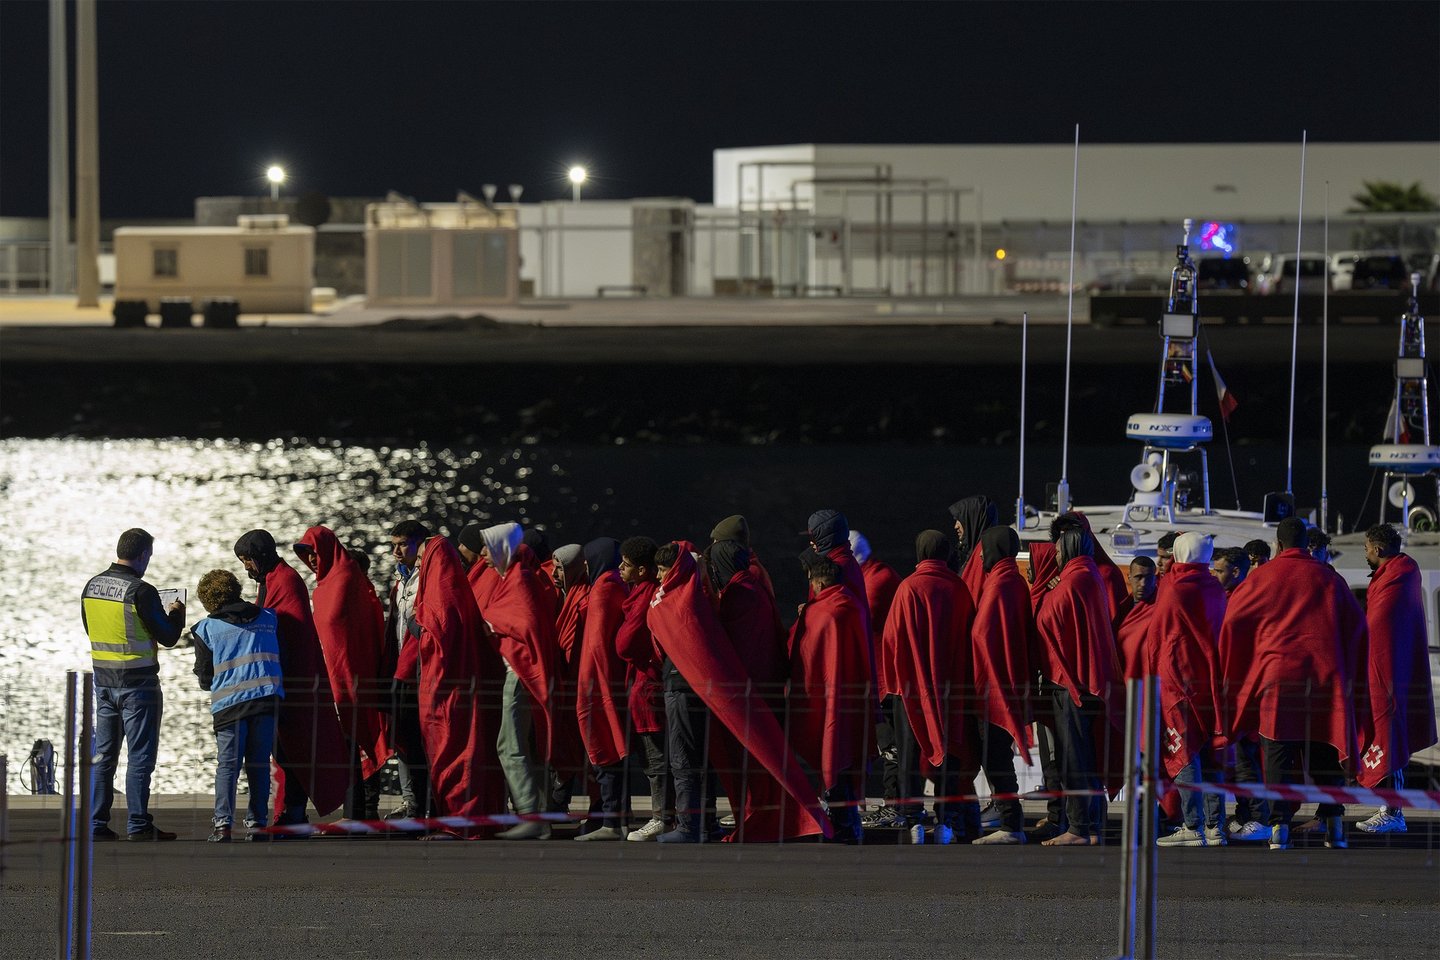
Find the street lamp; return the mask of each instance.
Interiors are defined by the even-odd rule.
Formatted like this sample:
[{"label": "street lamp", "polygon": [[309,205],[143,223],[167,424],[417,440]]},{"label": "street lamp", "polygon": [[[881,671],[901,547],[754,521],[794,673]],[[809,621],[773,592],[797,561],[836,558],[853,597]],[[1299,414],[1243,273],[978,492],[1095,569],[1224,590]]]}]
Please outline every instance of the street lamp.
[{"label": "street lamp", "polygon": [[271,193],[272,201],[278,201],[280,186],[286,179],[286,174],[283,168],[278,165],[270,165],[266,171],[266,178],[269,182],[271,186]]},{"label": "street lamp", "polygon": [[575,165],[571,167],[568,173],[568,177],[572,185],[572,201],[578,203],[581,198],[581,187],[587,178],[587,170],[582,166]]}]

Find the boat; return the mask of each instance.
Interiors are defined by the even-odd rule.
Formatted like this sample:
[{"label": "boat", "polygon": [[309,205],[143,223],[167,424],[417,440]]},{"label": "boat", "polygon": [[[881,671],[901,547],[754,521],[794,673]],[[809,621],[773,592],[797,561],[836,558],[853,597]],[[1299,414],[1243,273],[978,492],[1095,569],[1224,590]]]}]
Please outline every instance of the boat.
[{"label": "boat", "polygon": [[[1130,494],[1124,503],[1083,506],[1059,503],[1037,511],[1026,510],[1016,523],[1023,542],[1047,541],[1050,523],[1066,508],[1084,512],[1096,537],[1118,565],[1125,566],[1133,557],[1156,557],[1157,541],[1168,532],[1213,534],[1216,548],[1239,547],[1256,538],[1274,546],[1275,526],[1287,516],[1298,515],[1316,527],[1315,511],[1298,511],[1291,491],[1268,493],[1260,511],[1216,509],[1211,502],[1206,444],[1213,439],[1213,423],[1198,410],[1200,303],[1195,287],[1196,269],[1187,249],[1191,220],[1185,220],[1185,241],[1178,245],[1165,310],[1158,323],[1161,345],[1155,409],[1130,415],[1125,422],[1126,437],[1143,445],[1139,463],[1129,473]],[[1384,478],[1380,512],[1374,522],[1391,522],[1401,531],[1405,550],[1421,568],[1433,697],[1440,716],[1440,533],[1436,507],[1421,503],[1417,485],[1433,485],[1440,500],[1440,451],[1430,433],[1428,381],[1425,376],[1424,319],[1417,304],[1421,276],[1415,273],[1408,307],[1399,319],[1399,348],[1395,368],[1395,402],[1383,442],[1371,448],[1369,462]],[[1363,523],[1331,537],[1330,560],[1363,605],[1371,571],[1365,559]],[[1411,758],[1440,775],[1439,744]],[[1068,493],[1068,482],[1060,483],[1062,500]]]}]

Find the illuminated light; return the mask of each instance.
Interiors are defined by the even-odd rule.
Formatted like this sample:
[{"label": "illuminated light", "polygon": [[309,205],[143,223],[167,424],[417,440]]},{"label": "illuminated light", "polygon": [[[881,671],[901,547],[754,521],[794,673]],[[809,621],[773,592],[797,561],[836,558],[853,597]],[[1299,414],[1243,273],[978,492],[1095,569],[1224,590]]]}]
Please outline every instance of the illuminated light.
[{"label": "illuminated light", "polygon": [[583,184],[587,178],[587,172],[585,168],[581,166],[572,166],[568,172],[568,176],[571,183],[576,184]]},{"label": "illuminated light", "polygon": [[284,182],[287,177],[283,168],[277,165],[272,165],[266,169],[266,177],[269,182],[273,184],[279,184]]},{"label": "illuminated light", "polygon": [[1236,227],[1233,223],[1207,222],[1201,226],[1198,236],[1198,246],[1201,251],[1221,251],[1227,257],[1235,251],[1236,245]]},{"label": "illuminated light", "polygon": [[1007,253],[1006,249],[1000,248],[995,251],[995,259],[1002,261],[1006,259]]}]

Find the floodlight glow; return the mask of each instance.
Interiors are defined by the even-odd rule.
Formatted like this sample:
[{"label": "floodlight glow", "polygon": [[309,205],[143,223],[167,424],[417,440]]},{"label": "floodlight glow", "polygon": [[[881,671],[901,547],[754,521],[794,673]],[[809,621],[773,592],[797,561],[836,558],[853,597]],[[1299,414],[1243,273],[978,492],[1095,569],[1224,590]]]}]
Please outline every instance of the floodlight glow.
[{"label": "floodlight glow", "polygon": [[273,184],[279,184],[284,182],[287,177],[283,168],[277,165],[273,165],[267,168],[266,175],[268,181]]},{"label": "floodlight glow", "polygon": [[1007,253],[1006,249],[1000,248],[995,251],[995,256],[996,260],[1002,261],[1006,259]]},{"label": "floodlight glow", "polygon": [[568,172],[569,181],[577,185],[584,183],[587,178],[587,172],[583,166],[572,166]]}]

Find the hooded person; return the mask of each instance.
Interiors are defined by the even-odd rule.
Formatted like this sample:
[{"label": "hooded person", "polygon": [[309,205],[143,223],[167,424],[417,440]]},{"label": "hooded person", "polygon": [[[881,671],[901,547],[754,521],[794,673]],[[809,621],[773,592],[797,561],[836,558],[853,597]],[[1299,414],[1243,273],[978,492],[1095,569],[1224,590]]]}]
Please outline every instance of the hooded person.
[{"label": "hooded person", "polygon": [[[1039,647],[1028,587],[1015,562],[1021,546],[1017,533],[1011,527],[992,526],[981,533],[978,544],[984,578],[977,599],[970,646],[976,707],[981,729],[982,766],[993,793],[1018,794],[1018,783],[1013,758],[1017,748],[1027,766],[1036,652]],[[994,800],[1000,818],[999,829],[975,842],[985,844],[1016,844],[1025,842],[1023,809],[1018,798]]]},{"label": "hooded person", "polygon": [[[705,678],[692,688],[713,720],[728,732],[727,740],[753,761],[755,770],[724,764],[721,773],[736,813],[738,830],[732,837],[750,842],[828,835],[825,818],[814,792],[788,745],[781,725],[773,713],[751,696],[752,679],[735,644],[731,641],[711,600],[694,555],[679,550],[650,606],[649,624],[668,661],[682,677]],[[732,551],[728,554],[732,573],[721,594],[735,586],[738,578],[745,577],[750,593],[764,593],[748,570],[748,556]],[[682,830],[688,820],[695,839],[704,839],[697,816],[689,811],[677,785],[677,803]],[[663,564],[663,551],[656,562]]]},{"label": "hooded person", "polygon": [[956,549],[952,561],[953,566],[961,575],[972,595],[972,599],[977,597],[984,577],[982,556],[976,548],[984,531],[999,524],[998,509],[985,495],[975,495],[959,500],[949,506],[949,513],[954,524]]},{"label": "hooded person", "polygon": [[1087,516],[1081,511],[1072,511],[1059,515],[1050,525],[1050,536],[1052,541],[1058,541],[1061,533],[1069,529],[1081,529],[1090,542],[1098,581],[1107,597],[1110,616],[1113,620],[1130,595],[1128,580],[1125,573],[1110,558],[1095,536]]},{"label": "hooded person", "polygon": [[878,638],[883,630],[894,595],[902,579],[893,567],[874,557],[868,539],[861,533],[851,530],[848,537],[852,553],[860,567],[865,586],[867,603],[870,609],[872,634]]},{"label": "hooded person", "polygon": [[[1066,827],[1065,800],[1057,794],[1061,789],[1059,750],[1056,722],[1052,708],[1053,698],[1042,680],[1033,703],[1036,744],[1042,771],[1042,784],[1045,791],[1054,795],[1047,802],[1047,816],[1038,826],[1034,839],[1046,839],[1064,831]],[[1032,612],[1037,615],[1046,598],[1059,583],[1060,573],[1056,543],[1032,541],[1028,543],[1028,577]],[[1032,651],[1031,663],[1038,670],[1045,661],[1043,644],[1038,644]]]},{"label": "hooded person", "polygon": [[483,611],[488,604],[491,596],[500,583],[500,578],[494,566],[485,557],[486,544],[482,532],[485,528],[482,524],[471,522],[462,528],[457,537],[457,548],[466,572],[467,579],[477,606]]},{"label": "hooded person", "polygon": [[349,776],[344,739],[336,713],[330,681],[311,610],[308,590],[299,573],[279,556],[274,539],[266,530],[247,531],[233,547],[251,579],[260,583],[255,605],[275,612],[285,694],[278,717],[274,755],[278,771],[273,822],[277,826],[307,822],[306,803],[311,803],[322,817],[343,805]]},{"label": "hooded person", "polygon": [[[968,589],[950,567],[951,539],[939,531],[925,530],[915,539],[916,568],[897,588],[882,633],[880,648],[889,662],[880,672],[888,681],[886,702],[900,701],[901,711],[891,717],[899,740],[912,740],[940,799],[957,796],[978,771],[978,754],[969,692],[973,685],[969,647],[975,608]],[[977,839],[968,829],[962,803],[946,799],[935,800],[935,825],[927,839],[942,844]],[[901,766],[908,798],[922,796],[902,751]],[[923,822],[911,826],[912,841],[924,843],[927,838]]]},{"label": "hooded person", "polygon": [[[1250,574],[1230,598],[1219,644],[1230,732],[1234,738],[1259,733],[1265,783],[1298,783],[1306,766],[1315,784],[1344,785],[1344,761],[1354,761],[1369,732],[1369,702],[1358,679],[1366,674],[1367,630],[1365,615],[1344,579],[1328,565],[1315,559],[1308,551],[1305,521],[1289,516],[1276,525],[1278,555]],[[1295,804],[1273,800],[1270,806],[1271,849],[1287,849]],[[1342,804],[1321,804],[1317,813],[1330,846],[1345,846]]]},{"label": "hooded person", "polygon": [[663,698],[663,657],[648,626],[650,602],[659,587],[655,559],[657,544],[649,537],[638,536],[626,539],[621,545],[620,577],[629,590],[622,605],[622,621],[615,638],[616,652],[626,664],[626,711],[631,729],[639,739],[651,792],[651,819],[627,835],[629,841],[650,841],[669,831],[674,802],[666,752]]},{"label": "hooded person", "polygon": [[373,779],[394,752],[389,740],[389,717],[381,691],[382,677],[388,694],[388,678],[384,677],[385,653],[384,612],[373,585],[348,551],[329,528],[319,524],[309,528],[293,548],[316,575],[316,586],[311,598],[316,631],[323,651],[343,733],[350,744],[353,767],[350,787],[344,807],[344,816],[351,819],[378,819],[379,785]]},{"label": "hooded person", "polygon": [[[548,764],[567,771],[574,765],[555,755],[555,725],[552,718],[553,695],[559,672],[559,647],[555,632],[555,608],[540,583],[539,565],[531,549],[522,542],[523,532],[518,523],[508,522],[481,529],[482,555],[499,578],[480,610],[507,668],[502,693],[502,714],[497,747],[516,813],[535,814],[550,803]],[[549,825],[529,820],[497,835],[501,840],[547,839]]]},{"label": "hooded person", "polygon": [[793,750],[808,762],[817,774],[837,841],[852,843],[860,840],[862,825],[855,804],[860,800],[871,747],[875,671],[867,636],[868,612],[842,580],[842,569],[829,557],[811,549],[801,555],[812,597],[801,610],[789,638],[791,684],[789,702],[789,738]]},{"label": "hooded person", "polygon": [[[587,616],[590,587],[582,546],[569,544],[556,549],[551,556],[549,577],[560,594],[560,607],[556,617],[557,642],[560,648],[557,679],[553,693],[554,703],[551,713],[557,724],[556,739],[564,743],[580,743],[580,732],[576,724],[576,701],[581,637]],[[556,769],[551,786],[549,808],[552,812],[566,812],[576,788],[585,783],[587,766],[579,750],[570,751],[574,766],[569,769]],[[543,562],[537,573],[542,578],[547,577]]]},{"label": "hooded person", "polygon": [[743,733],[766,721],[756,719],[764,713],[777,718],[784,715],[784,686],[789,666],[784,629],[773,598],[757,577],[748,549],[737,541],[726,540],[714,543],[707,551],[707,572],[712,581],[721,626],[740,659],[748,679],[745,695],[746,716],[739,736],[722,723],[711,726],[711,748],[732,806],[741,812],[737,819],[737,829],[730,839],[743,842],[773,841],[811,834],[813,821],[803,807],[795,802],[784,786],[743,745]]},{"label": "hooded person", "polygon": [[1121,750],[1115,748],[1114,735],[1122,728],[1124,715],[1124,687],[1111,625],[1110,603],[1093,557],[1094,543],[1086,529],[1076,526],[1062,531],[1056,544],[1059,581],[1045,598],[1036,615],[1036,627],[1042,642],[1041,674],[1046,683],[1057,734],[1061,781],[1065,791],[1094,791],[1090,796],[1073,795],[1066,798],[1067,831],[1044,842],[1050,845],[1098,845],[1105,826],[1105,803],[1102,789],[1108,778],[1106,769],[1121,763]]},{"label": "hooded person", "polygon": [[506,785],[496,747],[500,718],[500,690],[505,674],[504,664],[485,636],[487,630],[478,610],[458,552],[444,537],[432,537],[424,543],[419,560],[419,582],[414,605],[419,651],[419,698],[421,725],[429,767],[432,800],[438,815],[472,817],[495,815],[505,809]]},{"label": "hooded person", "polygon": [[[1172,566],[1158,588],[1146,646],[1153,651],[1159,684],[1162,758],[1167,775],[1180,785],[1220,781],[1216,753],[1229,743],[1219,711],[1219,637],[1226,610],[1226,590],[1209,571],[1214,538],[1191,531],[1174,540]],[[1223,795],[1182,789],[1180,797],[1184,826],[1157,841],[1161,846],[1216,846],[1226,844]]]},{"label": "hooded person", "polygon": [[549,542],[544,532],[534,528],[524,530],[521,541],[533,554],[535,566],[540,574],[540,585],[553,604],[555,612],[558,613],[562,600],[562,591],[556,583],[554,577],[556,562],[549,546]]},{"label": "hooded person", "polygon": [[627,588],[620,574],[620,543],[612,538],[599,538],[585,545],[582,552],[583,573],[588,585],[588,606],[575,655],[578,682],[575,710],[579,733],[599,795],[592,802],[586,830],[576,838],[582,840],[620,840],[626,837],[622,831],[627,787],[624,762],[629,754],[626,732],[625,700],[627,667],[616,650],[616,638],[623,621]]},{"label": "hooded person", "polygon": [[770,576],[754,550],[748,522],[744,516],[737,514],[725,518],[715,525],[710,534],[712,543],[729,540],[733,540],[744,546],[749,552],[749,567],[752,573],[774,599],[774,588]]},{"label": "hooded person", "polygon": [[[1412,557],[1402,552],[1401,534],[1392,526],[1383,523],[1367,530],[1364,550],[1372,572],[1366,597],[1369,635],[1367,682],[1374,733],[1357,767],[1360,785],[1372,788],[1404,789],[1403,773],[1411,755],[1437,742],[1436,720],[1427,650],[1423,589],[1420,569]],[[1404,832],[1407,827],[1401,808],[1387,805],[1357,826],[1366,833]]]}]

